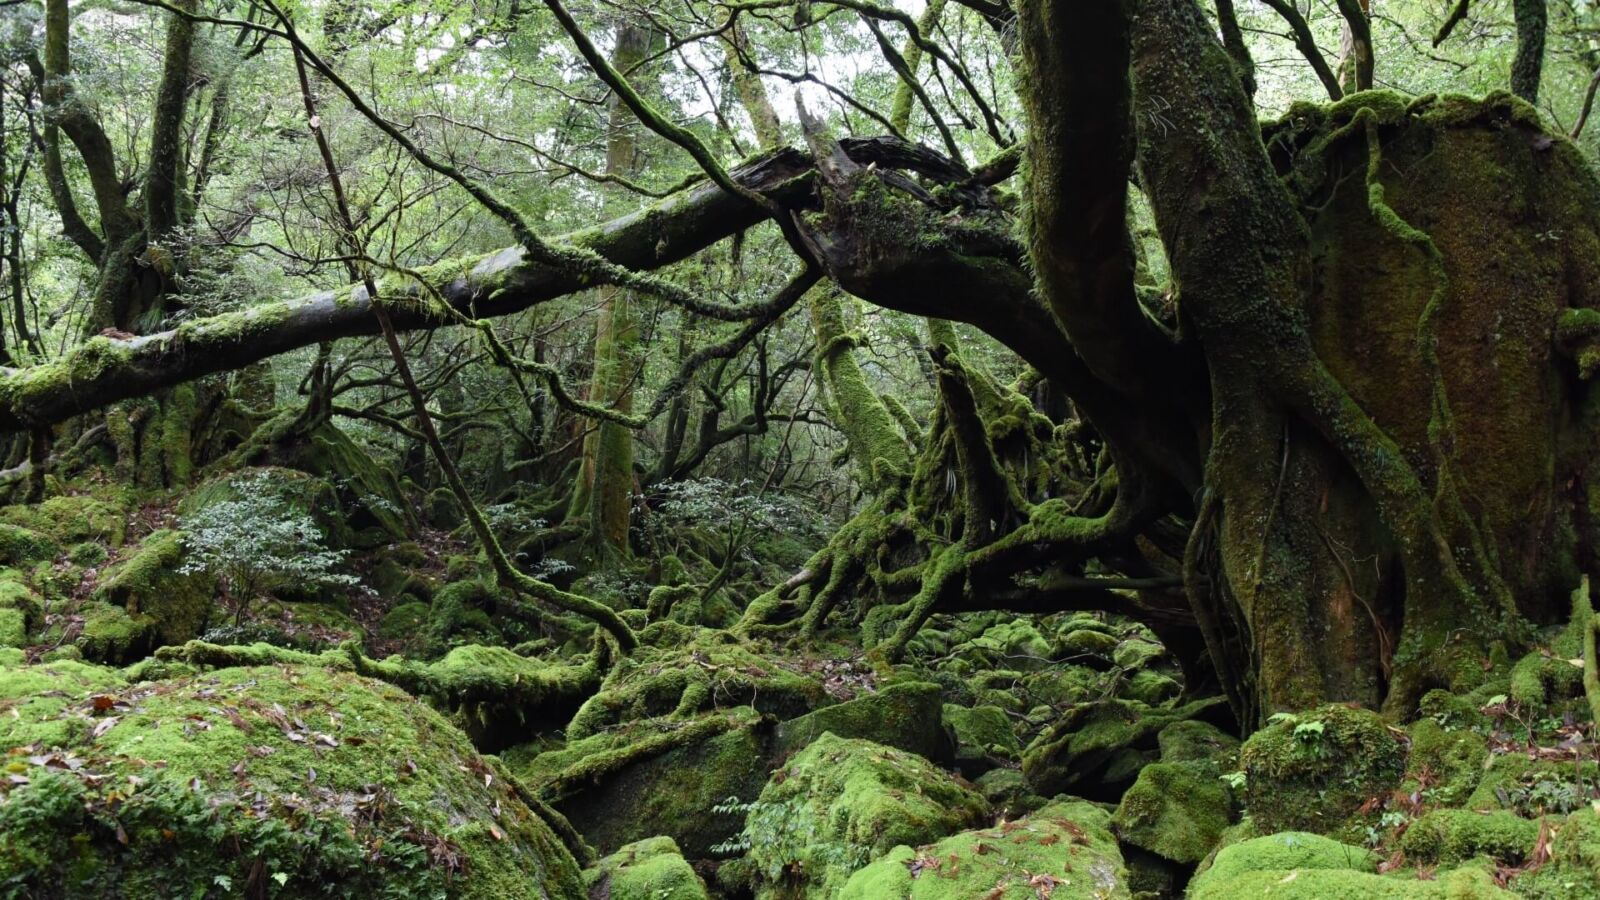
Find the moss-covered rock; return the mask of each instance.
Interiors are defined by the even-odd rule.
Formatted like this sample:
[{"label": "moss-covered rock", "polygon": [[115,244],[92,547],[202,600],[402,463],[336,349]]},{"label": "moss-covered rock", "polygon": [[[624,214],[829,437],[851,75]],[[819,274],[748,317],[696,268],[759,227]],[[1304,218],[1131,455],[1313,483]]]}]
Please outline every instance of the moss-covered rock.
[{"label": "moss-covered rock", "polygon": [[[41,597],[22,581],[0,578],[0,647],[26,647],[28,634],[42,624],[43,605]],[[0,572],[15,572],[15,570],[0,570]]]},{"label": "moss-covered rock", "polygon": [[691,627],[672,622],[657,622],[639,631],[640,648],[611,668],[600,691],[587,701],[569,724],[568,734],[578,740],[623,723],[667,716],[688,717],[709,709],[748,705],[779,720],[791,719],[833,702],[819,678],[803,670],[802,662],[772,654],[725,631]]},{"label": "moss-covered rock", "polygon": [[1529,757],[1522,753],[1492,754],[1480,771],[1477,785],[1464,803],[1465,808],[1477,811],[1508,809],[1530,817],[1553,813],[1566,813],[1586,803],[1590,786],[1600,779],[1600,766],[1591,760],[1570,761]]},{"label": "moss-covered rock", "polygon": [[379,637],[392,640],[416,641],[420,647],[422,632],[429,620],[431,608],[426,602],[410,601],[398,605],[389,610],[379,623],[378,632]]},{"label": "moss-covered rock", "polygon": [[120,548],[126,536],[127,508],[120,503],[88,495],[61,495],[48,498],[39,504],[7,506],[0,510],[0,522],[30,530],[45,535],[56,545],[66,545],[89,541]]},{"label": "moss-covered rock", "polygon": [[18,648],[26,646],[28,630],[25,614],[19,609],[0,607],[0,647]]},{"label": "moss-covered rock", "polygon": [[36,897],[252,896],[445,896],[480,898],[577,897],[583,890],[575,862],[542,819],[521,800],[509,779],[440,716],[395,688],[347,673],[291,666],[231,669],[155,682],[127,683],[118,673],[79,664],[0,669],[0,744],[26,748],[12,757],[13,778],[0,787],[0,881]]},{"label": "moss-covered rock", "polygon": [[969,707],[946,703],[943,708],[943,722],[955,738],[957,764],[965,775],[975,776],[994,768],[999,762],[1020,760],[1021,746],[1005,711],[999,707],[984,705]]},{"label": "moss-covered rock", "polygon": [[1401,846],[1410,861],[1432,864],[1455,864],[1483,855],[1513,865],[1523,862],[1530,854],[1538,837],[1539,824],[1506,811],[1496,811],[1484,813],[1461,809],[1440,809],[1427,813],[1409,825],[1401,840]]},{"label": "moss-covered rock", "polygon": [[610,900],[710,900],[705,884],[683,857],[671,837],[659,836],[626,845],[613,854],[600,860],[595,867],[583,873],[589,897]]},{"label": "moss-covered rock", "polygon": [[821,898],[834,896],[851,874],[898,844],[920,846],[979,823],[989,813],[984,798],[923,759],[883,745],[824,734],[775,773],[750,811],[743,831],[764,897],[804,896]]},{"label": "moss-covered rock", "polygon": [[1008,819],[1021,817],[1042,807],[1047,803],[1048,799],[1031,792],[1021,772],[1015,769],[999,768],[985,773],[976,780],[975,785],[999,816]]},{"label": "moss-covered rock", "polygon": [[1591,808],[1585,808],[1553,824],[1549,846],[1550,858],[1543,865],[1532,867],[1515,877],[1509,886],[1519,896],[1536,900],[1595,900],[1600,897],[1600,814]]},{"label": "moss-covered rock", "polygon": [[109,552],[104,544],[92,541],[85,541],[73,545],[67,549],[67,559],[74,565],[84,567],[96,567],[106,562],[109,558]]},{"label": "moss-covered rock", "polygon": [[1246,775],[1245,804],[1261,832],[1298,831],[1339,834],[1353,828],[1352,818],[1369,799],[1388,796],[1399,784],[1406,765],[1406,744],[1375,712],[1339,705],[1333,705],[1293,716],[1282,716],[1250,737],[1241,750],[1240,763]]},{"label": "moss-covered rock", "polygon": [[1118,644],[1118,640],[1114,636],[1103,631],[1081,628],[1065,634],[1060,641],[1060,651],[1069,661],[1080,662],[1089,659],[1111,660]]},{"label": "moss-covered rock", "polygon": [[1114,900],[1131,897],[1122,856],[1110,833],[1107,813],[1090,803],[1060,799],[1026,818],[987,829],[966,831],[922,847],[896,846],[888,855],[853,874],[837,896],[842,900],[880,900],[887,897],[913,900],[1036,900],[1041,896],[1059,900]]},{"label": "moss-covered rock", "polygon": [[1023,757],[1023,771],[1034,791],[1048,796],[1070,790],[1093,799],[1114,798],[1131,784],[1140,767],[1155,756],[1160,731],[1174,723],[1191,719],[1222,701],[1214,697],[1175,708],[1153,707],[1130,700],[1109,700],[1080,704],[1071,708],[1028,746]]},{"label": "moss-covered rock", "polygon": [[1403,789],[1419,791],[1428,790],[1431,802],[1445,805],[1463,805],[1474,791],[1482,776],[1489,754],[1487,743],[1483,735],[1470,728],[1447,729],[1432,718],[1422,718],[1407,729],[1411,743]]},{"label": "moss-covered rock", "polygon": [[1240,842],[1220,850],[1211,866],[1196,876],[1188,891],[1189,900],[1234,900],[1241,897],[1269,896],[1289,900],[1420,900],[1427,898],[1466,900],[1512,896],[1496,888],[1488,873],[1478,868],[1436,873],[1435,880],[1421,880],[1410,872],[1388,877],[1375,874],[1381,857],[1370,851],[1305,832],[1283,832]]},{"label": "moss-covered rock", "polygon": [[1165,648],[1157,641],[1140,637],[1132,637],[1119,643],[1113,654],[1113,661],[1117,666],[1127,669],[1141,669],[1151,665],[1166,655]]},{"label": "moss-covered rock", "polygon": [[1231,821],[1232,803],[1228,789],[1209,762],[1168,763],[1159,761],[1143,768],[1132,786],[1123,796],[1112,821],[1120,839],[1171,861],[1187,864],[1197,864],[1216,846]]},{"label": "moss-covered rock", "polygon": [[1215,766],[1219,773],[1231,771],[1237,763],[1240,741],[1210,723],[1194,720],[1176,722],[1162,729],[1158,736],[1158,744],[1161,761],[1169,763],[1189,763],[1208,762]]},{"label": "moss-covered rock", "polygon": [[780,723],[774,735],[773,754],[779,758],[797,752],[826,732],[841,737],[868,740],[903,750],[946,765],[955,759],[951,741],[941,726],[942,696],[938,685],[926,682],[897,682],[847,701],[827,706]]},{"label": "moss-covered rock", "polygon": [[121,665],[133,662],[148,655],[155,649],[157,640],[157,621],[149,616],[131,614],[123,607],[102,603],[90,603],[80,609],[81,627],[75,644],[85,659],[96,662]]},{"label": "moss-covered rock", "polygon": [[1119,695],[1129,699],[1155,706],[1177,699],[1182,694],[1182,685],[1174,678],[1152,669],[1138,669],[1133,672],[1119,690]]},{"label": "moss-covered rock", "polygon": [[393,469],[379,464],[370,453],[332,423],[326,423],[300,440],[272,448],[266,458],[271,462],[327,479],[337,493],[341,510],[349,527],[352,546],[369,547],[406,539],[414,527],[414,518]]},{"label": "moss-covered rock", "polygon": [[25,566],[30,563],[54,558],[59,552],[59,547],[56,542],[44,534],[7,522],[0,521],[0,565],[15,566]]},{"label": "moss-covered rock", "polygon": [[600,853],[607,853],[652,835],[668,835],[693,859],[713,856],[713,848],[735,838],[740,829],[740,816],[725,804],[751,801],[761,792],[770,768],[766,733],[754,711],[747,708],[678,723],[645,723],[596,735],[536,756],[516,766],[529,785],[553,797],[552,802]]},{"label": "moss-covered rock", "polygon": [[142,540],[134,553],[108,570],[97,587],[95,595],[100,601],[125,608],[130,616],[149,618],[154,624],[157,639],[161,645],[181,644],[202,634],[212,617],[216,584],[215,576],[202,572],[181,572],[185,552],[182,533],[174,530],[157,530]]}]

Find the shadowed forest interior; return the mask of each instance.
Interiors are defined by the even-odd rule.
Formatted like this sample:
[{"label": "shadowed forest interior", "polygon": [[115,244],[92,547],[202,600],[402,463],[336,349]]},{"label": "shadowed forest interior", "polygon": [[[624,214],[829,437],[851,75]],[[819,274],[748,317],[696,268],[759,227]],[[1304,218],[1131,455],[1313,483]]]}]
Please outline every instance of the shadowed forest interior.
[{"label": "shadowed forest interior", "polygon": [[1600,471],[1600,153],[1600,6],[1581,0],[0,0],[0,898],[550,898],[554,900],[1071,900],[1600,897]]}]

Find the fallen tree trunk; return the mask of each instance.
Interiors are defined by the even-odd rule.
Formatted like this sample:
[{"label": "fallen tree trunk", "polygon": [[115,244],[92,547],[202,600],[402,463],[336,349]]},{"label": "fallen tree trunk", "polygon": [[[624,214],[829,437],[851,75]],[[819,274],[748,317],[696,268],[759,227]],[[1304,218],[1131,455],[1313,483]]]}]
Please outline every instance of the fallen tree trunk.
[{"label": "fallen tree trunk", "polygon": [[[54,362],[25,369],[0,369],[0,431],[7,432],[59,422],[78,414],[216,372],[235,369],[318,342],[379,333],[371,299],[362,286],[351,286],[187,322],[171,330],[127,339],[96,337]],[[675,263],[763,220],[766,214],[710,183],[701,183],[652,206],[591,229],[565,236],[560,242],[594,251],[614,264],[646,271]],[[506,316],[591,286],[574,273],[527,261],[521,248],[511,247],[466,260],[449,261],[420,271],[443,299],[461,313],[476,318]],[[735,170],[740,183],[786,204],[806,202],[811,162],[797,151],[785,149]],[[433,329],[452,322],[443,312],[430,311],[417,284],[398,282],[386,305],[397,330]],[[859,142],[867,155],[882,142]]]},{"label": "fallen tree trunk", "polygon": [[[126,339],[98,336],[51,363],[24,369],[0,369],[0,434],[53,424],[94,409],[217,372],[238,369],[270,357],[326,341],[380,333],[368,291],[357,285],[281,301],[264,303],[236,312],[193,320],[167,331]],[[392,287],[393,294],[382,299],[396,330],[432,329],[457,322],[456,315],[477,319],[505,316],[596,285],[582,273],[528,260],[520,247],[510,247],[478,256],[448,261],[419,270],[429,291],[407,278],[394,277],[378,288]],[[613,264],[640,272],[666,267],[765,220],[768,213],[709,182],[701,182],[648,207],[596,227],[564,236],[553,243],[592,252]],[[845,139],[843,148],[855,162],[888,170],[905,170],[941,182],[979,186],[1009,175],[1009,168],[974,175],[934,153],[896,138]],[[759,158],[731,172],[738,184],[772,199],[787,211],[816,207],[813,160],[788,147]],[[1016,310],[970,309],[958,317],[1003,337],[1016,329],[1007,325],[1019,316]],[[434,292],[454,309],[454,315],[422,301]],[[911,181],[896,173],[896,183],[909,186]],[[1010,261],[1021,275],[1019,259]]]}]

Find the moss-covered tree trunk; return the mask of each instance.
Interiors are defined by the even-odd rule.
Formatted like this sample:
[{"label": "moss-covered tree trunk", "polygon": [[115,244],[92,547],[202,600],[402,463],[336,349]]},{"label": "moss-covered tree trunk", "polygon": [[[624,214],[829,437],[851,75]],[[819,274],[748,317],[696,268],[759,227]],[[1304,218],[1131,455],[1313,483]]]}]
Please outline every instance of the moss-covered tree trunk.
[{"label": "moss-covered tree trunk", "polygon": [[[593,547],[603,555],[628,554],[634,479],[634,440],[632,430],[612,421],[595,422],[584,442],[581,465],[571,507],[571,517],[586,520]],[[632,411],[635,378],[639,368],[638,327],[634,307],[638,299],[625,289],[607,287],[600,291],[589,399],[625,413]],[[610,105],[605,174],[627,178],[639,173],[642,161],[637,142],[638,120],[615,96]],[[636,69],[645,61],[655,36],[648,28],[635,24],[619,24],[611,64],[638,83]]]},{"label": "moss-covered tree trunk", "polygon": [[[1593,566],[1585,471],[1597,437],[1589,386],[1561,353],[1561,324],[1593,304],[1600,282],[1595,253],[1600,190],[1574,146],[1545,132],[1532,109],[1506,94],[1481,102],[1359,94],[1329,109],[1298,107],[1261,141],[1245,98],[1197,9],[1186,0],[1146,3],[1133,39],[1134,108],[1162,103],[1163,120],[1139,114],[1139,171],[1171,258],[1183,319],[1202,349],[1212,391],[1201,531],[1214,527],[1219,554],[1210,578],[1243,611],[1248,653],[1232,667],[1251,681],[1238,687],[1263,711],[1342,699],[1406,710],[1430,687],[1461,687],[1481,678],[1501,647],[1524,639],[1526,622],[1560,619],[1580,571]],[[1196,598],[1198,616],[1220,618],[1210,598]]]}]

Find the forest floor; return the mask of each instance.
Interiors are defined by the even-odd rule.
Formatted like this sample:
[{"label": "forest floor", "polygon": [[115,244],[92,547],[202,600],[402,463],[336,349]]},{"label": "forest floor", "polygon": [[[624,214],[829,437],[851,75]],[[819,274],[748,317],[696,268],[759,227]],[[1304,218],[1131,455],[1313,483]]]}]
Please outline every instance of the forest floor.
[{"label": "forest floor", "polygon": [[1028,617],[996,612],[934,617],[896,663],[866,652],[852,629],[748,640],[731,632],[739,597],[647,603],[653,564],[643,563],[608,597],[641,640],[623,659],[562,615],[511,617],[484,564],[447,522],[415,522],[396,535],[354,501],[314,484],[302,506],[348,554],[350,584],[277,577],[243,611],[212,573],[187,564],[182,525],[237,494],[213,481],[154,499],[89,477],[54,486],[44,503],[0,508],[0,734],[7,758],[0,790],[0,895],[24,897],[326,897],[782,898],[1399,897],[1600,897],[1600,751],[1583,698],[1578,632],[1556,631],[1523,660],[1494,660],[1487,686],[1466,697],[1435,690],[1411,723],[1340,705],[1275,717],[1245,739],[1223,700],[1195,693],[1154,635],[1135,623],[1097,612]]}]

